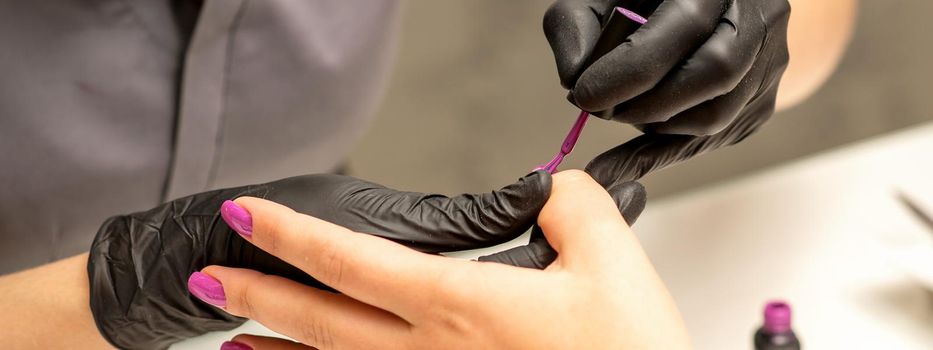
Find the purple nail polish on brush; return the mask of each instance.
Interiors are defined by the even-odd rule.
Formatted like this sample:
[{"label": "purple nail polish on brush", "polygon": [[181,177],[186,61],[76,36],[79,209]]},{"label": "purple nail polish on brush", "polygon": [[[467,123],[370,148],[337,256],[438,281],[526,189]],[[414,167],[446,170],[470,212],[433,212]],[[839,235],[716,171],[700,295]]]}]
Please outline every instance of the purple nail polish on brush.
[{"label": "purple nail polish on brush", "polygon": [[782,301],[771,301],[764,307],[764,321],[762,327],[757,330],[754,336],[754,344],[756,350],[799,350],[801,346],[799,341],[792,329],[791,324],[791,309],[790,305]]}]

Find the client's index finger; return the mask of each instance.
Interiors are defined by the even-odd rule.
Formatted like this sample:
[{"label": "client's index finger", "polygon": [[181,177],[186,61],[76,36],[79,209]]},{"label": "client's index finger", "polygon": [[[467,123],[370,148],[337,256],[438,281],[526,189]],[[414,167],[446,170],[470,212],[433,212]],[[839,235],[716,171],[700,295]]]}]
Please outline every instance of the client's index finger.
[{"label": "client's index finger", "polygon": [[425,300],[430,300],[430,291],[413,286],[423,285],[425,281],[439,277],[442,267],[454,263],[441,257],[420,253],[393,242],[377,237],[355,232],[338,225],[296,212],[285,206],[263,199],[244,197],[235,201],[252,215],[253,234],[250,240],[253,244],[295,266],[327,285],[357,300],[387,310],[407,319],[416,311],[424,308]]}]

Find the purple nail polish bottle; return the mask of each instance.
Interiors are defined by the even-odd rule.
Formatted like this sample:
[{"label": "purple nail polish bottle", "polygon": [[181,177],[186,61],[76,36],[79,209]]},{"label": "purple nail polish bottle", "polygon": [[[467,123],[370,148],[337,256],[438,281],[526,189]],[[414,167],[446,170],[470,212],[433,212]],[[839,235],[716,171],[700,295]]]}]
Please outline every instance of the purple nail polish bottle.
[{"label": "purple nail polish bottle", "polygon": [[791,327],[791,309],[790,305],[783,301],[772,301],[767,303],[764,309],[764,322],[761,328],[757,330],[754,336],[754,345],[756,350],[797,350],[801,349],[800,343]]}]

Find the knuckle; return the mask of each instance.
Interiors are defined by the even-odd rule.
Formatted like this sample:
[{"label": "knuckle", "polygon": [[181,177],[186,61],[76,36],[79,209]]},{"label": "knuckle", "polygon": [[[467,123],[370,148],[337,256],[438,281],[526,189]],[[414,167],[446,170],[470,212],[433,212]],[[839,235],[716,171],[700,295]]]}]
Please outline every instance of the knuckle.
[{"label": "knuckle", "polygon": [[443,270],[437,278],[437,282],[435,286],[434,295],[440,296],[437,300],[441,301],[441,308],[449,311],[462,313],[474,301],[482,294],[478,291],[482,288],[476,283],[484,280],[481,278],[477,278],[477,266],[471,264],[464,265],[457,269]]},{"label": "knuckle", "polygon": [[330,240],[324,242],[319,250],[319,255],[318,259],[323,269],[321,276],[331,288],[339,289],[341,285],[345,267],[344,258],[340,253],[340,246],[342,243],[338,240]]},{"label": "knuckle", "polygon": [[439,302],[430,309],[428,316],[434,325],[438,326],[445,334],[471,334],[475,329],[471,314],[476,311],[470,306],[482,297],[482,289],[476,285],[477,280],[474,267],[466,267],[446,272],[440,276],[433,292]]},{"label": "knuckle", "polygon": [[304,313],[302,317],[296,318],[294,328],[299,330],[298,338],[303,343],[312,345],[316,348],[325,349],[334,349],[334,339],[331,330],[329,326],[313,315],[315,313]]},{"label": "knuckle", "polygon": [[677,6],[677,11],[684,22],[685,26],[685,34],[697,35],[708,32],[718,18],[712,15],[721,11],[722,5],[715,1],[708,1],[704,2],[696,1],[678,1],[673,3]]},{"label": "knuckle", "polygon": [[709,46],[706,59],[707,63],[714,72],[719,75],[723,75],[732,76],[736,75],[737,70],[732,55],[724,45],[717,42]]},{"label": "knuckle", "polygon": [[743,77],[744,73],[742,66],[733,55],[734,50],[729,50],[726,44],[720,42],[710,43],[704,54],[703,60],[705,68],[701,71],[711,80],[716,83],[711,84],[710,88],[715,90],[717,96],[727,93],[737,86]]},{"label": "knuckle", "polygon": [[281,257],[285,254],[285,250],[288,245],[289,235],[294,232],[300,232],[303,227],[303,223],[298,215],[292,212],[286,215],[275,217],[270,224],[270,230],[267,234],[266,241],[270,254]]},{"label": "knuckle", "polygon": [[[292,232],[301,232],[296,230],[301,228],[300,216],[293,210],[289,209],[284,212],[275,211],[265,215],[262,221],[262,228],[254,230],[254,238],[259,243],[263,245],[263,249],[273,255],[280,256],[287,245],[288,235]],[[254,217],[254,223],[256,222]]]},{"label": "knuckle", "polygon": [[278,255],[280,246],[278,241],[280,236],[283,229],[284,224],[282,220],[274,220],[268,220],[267,226],[267,230],[264,230],[264,234],[260,236],[265,243],[268,248],[270,254],[274,255]]},{"label": "knuckle", "polygon": [[256,295],[256,290],[253,286],[261,285],[263,280],[267,278],[267,275],[258,275],[245,282],[237,294],[237,291],[233,291],[237,297],[232,299],[236,301],[235,307],[242,313],[245,318],[257,319],[261,318],[260,309],[255,307],[254,302],[259,296]]}]

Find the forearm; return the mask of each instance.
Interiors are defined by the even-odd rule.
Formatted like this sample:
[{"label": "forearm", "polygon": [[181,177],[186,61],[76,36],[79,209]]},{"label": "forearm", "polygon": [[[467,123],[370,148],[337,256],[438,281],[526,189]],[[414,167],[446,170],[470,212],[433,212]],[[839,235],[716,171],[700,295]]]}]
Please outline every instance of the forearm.
[{"label": "forearm", "polygon": [[0,277],[0,336],[4,348],[13,349],[107,349],[111,348],[98,332],[88,305],[87,253],[10,275]]},{"label": "forearm", "polygon": [[837,66],[843,55],[854,30],[857,11],[857,0],[790,0],[792,8],[788,31],[788,43],[790,55],[790,62],[781,83],[777,103],[779,109],[793,106],[810,96],[828,79]]}]

